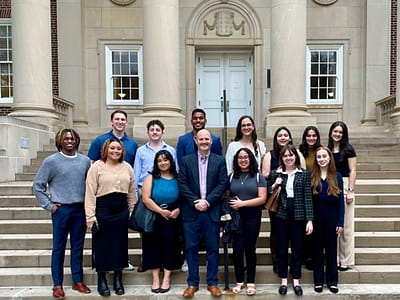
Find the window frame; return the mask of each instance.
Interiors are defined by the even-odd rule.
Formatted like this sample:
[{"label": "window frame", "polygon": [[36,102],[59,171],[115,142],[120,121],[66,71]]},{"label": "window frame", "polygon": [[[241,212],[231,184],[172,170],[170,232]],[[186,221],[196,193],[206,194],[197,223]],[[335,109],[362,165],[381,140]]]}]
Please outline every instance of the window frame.
[{"label": "window frame", "polygon": [[[124,44],[106,44],[105,47],[105,74],[106,96],[106,105],[125,105],[129,106],[134,105],[139,105],[143,104],[143,79],[144,81],[143,72],[143,54],[142,45]],[[139,99],[135,100],[119,100],[113,98],[113,92],[114,88],[113,84],[112,61],[112,55],[114,51],[135,51],[137,54],[138,72],[137,76],[139,80]],[[134,75],[131,76],[134,77]]]},{"label": "window frame", "polygon": [[[12,41],[12,28],[11,19],[6,19],[2,18],[4,19],[0,19],[0,26],[6,26],[10,27],[11,31],[11,36],[10,34],[11,42],[11,46],[10,48],[8,43],[7,47],[7,51],[11,51],[11,60],[5,60],[0,62],[3,64],[9,64],[11,71],[6,74],[10,77],[11,83],[8,88],[11,89],[11,95],[13,96],[5,97],[1,97],[1,91],[0,94],[0,104],[10,104],[14,103],[13,99],[14,89],[13,67],[13,63],[12,56],[13,58]],[[0,88],[2,88],[1,81],[0,83]]]},{"label": "window frame", "polygon": [[[343,57],[344,45],[339,44],[331,45],[311,44],[307,45],[306,54],[306,102],[309,105],[339,105],[343,104],[343,70],[344,64]],[[311,53],[314,51],[332,51],[336,52],[336,98],[330,99],[311,99],[311,85],[310,83],[312,74],[311,73],[312,62],[311,61]],[[318,77],[324,77],[320,76]],[[324,76],[325,77],[329,76]]]}]

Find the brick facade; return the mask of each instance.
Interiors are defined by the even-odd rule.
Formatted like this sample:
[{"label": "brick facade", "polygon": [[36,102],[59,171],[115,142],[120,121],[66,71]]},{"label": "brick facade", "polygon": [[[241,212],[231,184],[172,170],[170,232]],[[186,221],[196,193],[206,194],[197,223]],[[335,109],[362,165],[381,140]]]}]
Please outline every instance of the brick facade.
[{"label": "brick facade", "polygon": [[396,91],[397,63],[397,0],[392,0],[391,3],[391,52],[390,57],[391,61],[390,66],[390,94],[392,95],[396,95]]}]

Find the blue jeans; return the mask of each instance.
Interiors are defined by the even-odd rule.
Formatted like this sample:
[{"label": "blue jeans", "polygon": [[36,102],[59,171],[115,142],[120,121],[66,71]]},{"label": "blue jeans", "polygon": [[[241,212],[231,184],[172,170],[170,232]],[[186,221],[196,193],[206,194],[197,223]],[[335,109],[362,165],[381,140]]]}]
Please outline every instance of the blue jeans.
[{"label": "blue jeans", "polygon": [[54,286],[63,284],[63,271],[66,245],[69,233],[70,236],[70,245],[71,249],[70,260],[72,279],[74,283],[81,282],[83,281],[83,269],[82,267],[83,251],[86,229],[86,223],[83,203],[79,204],[67,205],[61,205],[52,216],[53,232],[53,245],[51,261],[51,270]]},{"label": "blue jeans", "polygon": [[198,286],[200,281],[199,274],[199,247],[203,237],[205,241],[207,262],[207,285],[218,285],[218,280],[217,275],[218,271],[219,249],[219,238],[220,228],[219,223],[212,221],[208,214],[204,212],[200,212],[196,221],[184,221],[183,225],[185,240],[185,250],[188,267],[188,277],[187,282],[188,286]]}]

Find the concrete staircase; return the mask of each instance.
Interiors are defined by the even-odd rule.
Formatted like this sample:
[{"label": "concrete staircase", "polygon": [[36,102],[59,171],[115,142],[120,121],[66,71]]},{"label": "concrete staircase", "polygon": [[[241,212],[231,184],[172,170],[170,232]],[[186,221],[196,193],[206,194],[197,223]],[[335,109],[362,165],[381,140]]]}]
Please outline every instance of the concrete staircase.
[{"label": "concrete staircase", "polygon": [[[340,294],[342,299],[400,299],[400,157],[397,145],[385,145],[384,150],[379,152],[379,143],[371,146],[365,144],[355,145],[358,156],[356,194],[355,242],[356,266],[351,270],[340,273]],[[30,166],[25,166],[22,174],[16,174],[16,182],[0,183],[0,299],[52,299],[51,290],[50,259],[52,242],[50,214],[38,206],[32,192],[32,180],[43,158],[54,152],[54,147],[49,146],[32,161]],[[165,295],[152,295],[150,291],[151,272],[140,273],[133,271],[124,271],[124,281],[127,287],[125,296],[111,296],[111,299],[180,299],[186,282],[186,272],[177,272],[173,275],[170,292]],[[264,211],[261,232],[257,247],[258,258],[257,279],[257,299],[276,298],[279,279],[272,271],[269,247],[269,219]],[[67,299],[78,299],[99,298],[96,288],[96,273],[91,268],[91,234],[87,232],[84,255],[84,265],[85,281],[94,289],[91,295],[81,295],[70,289],[71,279],[69,265],[69,251],[65,260],[65,287]],[[132,230],[129,234],[129,257],[136,266],[140,261],[140,235]],[[312,290],[312,273],[304,268],[302,281],[306,299],[321,297]],[[224,287],[223,268],[223,255],[220,255],[220,286]],[[203,287],[195,297],[203,299],[211,299]],[[202,253],[201,283],[205,282],[204,252]],[[234,282],[233,268],[229,266],[231,287]],[[338,297],[330,294],[325,288],[323,297]],[[296,299],[290,287],[287,297]],[[247,297],[244,292],[234,298]]]}]

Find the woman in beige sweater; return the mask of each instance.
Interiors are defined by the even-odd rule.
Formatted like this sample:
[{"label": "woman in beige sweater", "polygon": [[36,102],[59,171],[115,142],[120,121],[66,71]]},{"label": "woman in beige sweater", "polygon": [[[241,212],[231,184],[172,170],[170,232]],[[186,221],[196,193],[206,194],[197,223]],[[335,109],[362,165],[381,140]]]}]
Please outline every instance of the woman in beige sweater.
[{"label": "woman in beige sweater", "polygon": [[134,173],[131,166],[123,160],[125,150],[122,143],[118,140],[112,139],[106,141],[102,147],[101,156],[101,160],[96,161],[91,167],[88,172],[86,183],[85,208],[87,226],[92,232],[94,262],[98,276],[98,291],[101,296],[110,296],[110,291],[107,284],[106,275],[106,271],[114,271],[113,289],[118,296],[124,294],[124,288],[122,282],[122,269],[127,266],[128,258],[128,219],[133,207],[136,202]]}]

